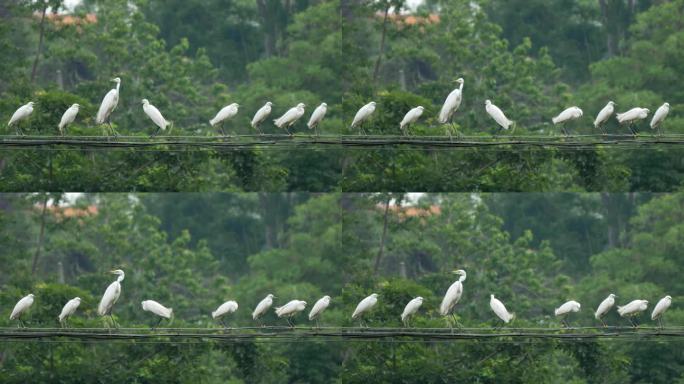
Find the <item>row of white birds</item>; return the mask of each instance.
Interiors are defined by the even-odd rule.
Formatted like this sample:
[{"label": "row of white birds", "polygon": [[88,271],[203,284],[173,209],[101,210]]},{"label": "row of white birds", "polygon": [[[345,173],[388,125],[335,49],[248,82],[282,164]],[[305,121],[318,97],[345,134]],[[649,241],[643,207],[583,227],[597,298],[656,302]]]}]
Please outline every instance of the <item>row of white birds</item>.
[{"label": "row of white birds", "polygon": [[[440,316],[452,316],[451,320],[458,324],[454,311],[456,306],[461,300],[467,275],[464,270],[456,270],[452,272],[460,277],[446,291],[439,308]],[[98,314],[111,320],[113,325],[117,325],[112,315],[112,310],[121,295],[122,285],[125,275],[123,270],[114,270],[110,272],[119,276],[108,286],[98,306]],[[638,326],[634,319],[648,308],[648,300],[636,299],[623,306],[617,306],[617,311],[620,316],[629,319],[633,326]],[[275,308],[275,314],[280,318],[286,318],[289,325],[293,326],[290,319],[306,309],[307,301],[291,300],[284,305]],[[379,294],[373,293],[360,301],[350,318],[360,321],[364,327],[363,317],[377,305]],[[170,320],[173,315],[173,310],[153,300],[146,300],[141,302],[142,309],[159,317],[157,325],[164,319]],[[20,326],[24,326],[21,317],[27,312],[34,302],[34,294],[29,294],[17,302],[10,316],[10,320],[17,320]],[[490,299],[490,308],[498,318],[506,324],[512,321],[515,316],[501,301],[491,294]],[[238,303],[232,299],[220,305],[216,310],[211,313],[212,318],[220,322],[225,327],[224,318],[238,311]],[[405,327],[410,327],[409,319],[417,314],[424,301],[423,297],[416,297],[407,303],[400,317]],[[570,327],[566,319],[569,315],[580,311],[581,306],[579,302],[571,300],[555,309],[554,315],[560,319],[564,325]],[[318,320],[331,303],[331,297],[326,295],[316,301],[308,316],[309,321],[315,321],[318,327]],[[269,294],[259,302],[252,313],[252,319],[258,321],[270,310],[276,297],[272,294]],[[80,298],[76,297],[65,304],[58,318],[61,325],[66,328],[68,318],[75,314],[81,302]],[[615,305],[616,295],[612,294],[602,301],[595,312],[594,317],[606,326],[603,319]],[[651,315],[651,320],[657,320],[662,328],[662,317],[671,305],[672,299],[669,295],[658,301]]]},{"label": "row of white birds", "polygon": [[[108,124],[111,134],[118,135],[111,123],[112,113],[118,105],[121,79],[117,77],[111,80],[117,84],[103,98],[95,119],[96,124]],[[459,84],[447,97],[438,115],[438,123],[448,124],[462,103],[464,79],[460,78],[454,81]],[[299,103],[274,121],[275,125],[291,135],[290,129],[305,113],[305,103]],[[165,119],[160,111],[146,99],[142,99],[142,107],[144,112],[157,127],[152,136],[166,130],[172,124]],[[616,113],[617,122],[628,125],[632,134],[636,135],[632,125],[647,118],[650,111],[646,108],[636,107],[622,113]],[[369,120],[376,110],[376,102],[371,101],[359,109],[355,115],[350,127],[351,129],[358,128],[361,133],[366,134],[363,124]],[[209,122],[212,127],[218,126],[224,136],[223,124],[238,114],[239,104],[233,103],[222,108]],[[567,135],[565,124],[583,117],[583,112],[577,105],[566,109],[552,119],[554,125],[561,125],[563,133]],[[515,123],[508,119],[502,110],[487,99],[485,105],[486,113],[499,125],[500,129],[507,130]],[[14,125],[18,135],[23,133],[18,123],[29,118],[34,110],[35,102],[29,102],[17,109],[9,120],[8,127]],[[409,134],[408,127],[419,120],[425,109],[422,105],[409,110],[398,125],[404,136]],[[594,122],[595,127],[606,133],[603,126],[615,113],[616,104],[611,100],[598,114]],[[274,104],[269,101],[257,111],[251,121],[251,126],[261,134],[260,126],[270,115]],[[61,135],[65,135],[67,126],[75,121],[80,108],[80,104],[73,104],[64,113],[58,126]],[[327,103],[321,103],[312,113],[307,124],[309,129],[314,129],[317,135],[319,125],[327,113]],[[658,129],[670,111],[670,103],[664,103],[655,113],[650,123],[652,129]],[[451,128],[447,131],[451,136]]]}]

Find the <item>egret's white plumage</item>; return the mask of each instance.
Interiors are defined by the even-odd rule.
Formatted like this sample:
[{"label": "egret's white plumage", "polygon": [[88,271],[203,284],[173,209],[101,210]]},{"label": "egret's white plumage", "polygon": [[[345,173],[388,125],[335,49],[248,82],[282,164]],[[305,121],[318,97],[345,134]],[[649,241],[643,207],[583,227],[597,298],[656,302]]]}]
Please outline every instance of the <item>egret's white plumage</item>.
[{"label": "egret's white plumage", "polygon": [[440,315],[445,316],[449,314],[460,300],[462,296],[463,290],[463,283],[466,279],[467,275],[464,270],[457,270],[452,272],[460,276],[458,280],[451,284],[446,293],[441,303],[440,308]]},{"label": "egret's white plumage", "polygon": [[581,118],[583,116],[583,112],[577,105],[572,107],[568,108],[563,111],[557,116],[552,119],[553,125],[564,123],[568,121]]},{"label": "egret's white plumage", "polygon": [[60,122],[58,126],[60,133],[64,136],[65,128],[74,121],[79,111],[80,105],[75,103],[66,110],[61,118]]},{"label": "egret's white plumage", "polygon": [[239,104],[235,103],[230,104],[224,107],[218,112],[214,118],[209,121],[209,122],[212,127],[224,122],[229,119],[237,115],[239,108]]},{"label": "egret's white plumage", "polygon": [[158,128],[153,135],[155,135],[161,130],[165,130],[170,123],[164,118],[159,110],[146,99],[142,99],[143,109],[145,113],[153,122]]},{"label": "egret's white plumage", "polygon": [[364,314],[372,309],[377,303],[378,299],[377,300],[378,294],[374,293],[359,302],[351,317],[354,319],[361,317]]},{"label": "egret's white plumage", "polygon": [[509,313],[503,303],[499,300],[492,294],[490,294],[490,307],[495,314],[505,323],[509,323],[514,317],[514,313]]},{"label": "egret's white plumage", "polygon": [[108,120],[110,120],[111,114],[117,106],[119,101],[119,92],[121,80],[118,76],[110,81],[116,82],[116,87],[110,90],[105,96],[102,101],[97,113],[95,120],[96,124],[104,124]]},{"label": "egret's white plumage", "polygon": [[280,318],[285,317],[291,317],[304,310],[305,310],[307,304],[306,301],[298,300],[292,300],[280,307],[276,307],[275,311],[276,315]]},{"label": "egret's white plumage", "polygon": [[638,120],[642,120],[648,118],[649,109],[636,107],[629,110],[623,113],[619,113],[616,115],[617,119],[620,124],[627,123],[632,123]]},{"label": "egret's white plumage", "polygon": [[612,293],[602,301],[599,305],[595,313],[595,318],[601,321],[605,325],[602,319],[612,308],[615,304],[615,297],[617,296]]},{"label": "egret's white plumage", "polygon": [[254,310],[252,314],[253,321],[254,320],[256,320],[265,314],[272,305],[273,303],[273,298],[276,297],[272,294],[268,294],[265,298],[260,301]]},{"label": "egret's white plumage", "polygon": [[486,112],[504,129],[508,130],[513,123],[513,121],[509,120],[504,114],[502,110],[491,102],[489,99],[485,101],[486,108]]},{"label": "egret's white plumage", "polygon": [[22,298],[17,302],[12,311],[9,318],[11,320],[17,320],[21,321],[20,318],[34,303],[34,294],[29,294]]},{"label": "egret's white plumage", "polygon": [[647,310],[648,304],[648,300],[641,300],[637,299],[632,301],[626,305],[622,306],[617,306],[617,310],[621,317],[633,317],[638,315],[643,311]]},{"label": "egret's white plumage", "polygon": [[615,104],[613,101],[609,101],[605,107],[599,112],[594,122],[594,127],[596,128],[600,128],[602,124],[606,122],[613,115],[615,111]]},{"label": "egret's white plumage", "polygon": [[462,100],[462,93],[464,82],[464,78],[459,78],[454,82],[459,83],[459,87],[454,89],[447,97],[440,111],[438,118],[439,123],[444,124],[448,122],[451,118],[453,114],[457,111],[461,104]]},{"label": "egret's white plumage", "polygon": [[327,111],[327,104],[324,102],[319,105],[314,111],[311,115],[307,125],[309,129],[315,129],[317,133],[318,126],[323,119]]},{"label": "egret's white plumage", "polygon": [[80,297],[75,297],[67,302],[64,306],[61,312],[58,317],[59,323],[64,323],[68,317],[72,316],[80,305],[81,301]]},{"label": "egret's white plumage", "polygon": [[305,111],[305,103],[299,103],[298,105],[288,110],[287,112],[277,119],[274,120],[274,124],[279,128],[284,129],[290,134],[289,128],[298,120],[304,115]]},{"label": "egret's white plumage", "polygon": [[121,283],[124,279],[125,275],[124,271],[120,270],[114,270],[109,273],[118,275],[117,279],[108,286],[98,306],[98,314],[101,316],[111,315],[111,311],[114,305],[120,297],[121,291]]},{"label": "egret's white plumage", "polygon": [[262,132],[259,127],[259,123],[260,124],[267,119],[270,114],[272,110],[272,102],[269,101],[256,112],[251,122],[251,126],[256,129],[259,133],[263,133]]},{"label": "egret's white plumage", "polygon": [[672,300],[671,296],[667,295],[658,301],[651,315],[651,319],[654,320],[658,319],[660,320],[663,315],[671,305]]},{"label": "egret's white plumage", "polygon": [[33,113],[34,109],[34,105],[35,103],[31,101],[24,105],[23,105],[16,110],[11,117],[8,123],[8,127],[19,122],[20,121],[29,117]]},{"label": "egret's white plumage", "polygon": [[579,312],[581,308],[581,306],[579,302],[572,300],[566,302],[559,307],[554,310],[554,315],[557,317],[563,317],[562,321],[566,326],[570,326],[569,325],[566,318],[569,314]]},{"label": "egret's white plumage", "polygon": [[222,317],[236,312],[238,308],[238,302],[231,300],[229,300],[220,305],[216,310],[211,313],[213,319],[218,319]]},{"label": "egret's white plumage", "polygon": [[153,300],[146,300],[141,302],[142,309],[147,312],[150,312],[158,316],[159,316],[159,320],[153,328],[160,324],[163,319],[170,319],[173,315],[173,308],[168,308],[161,304]]},{"label": "egret's white plumage", "polygon": [[417,312],[422,305],[424,300],[423,298],[419,296],[409,301],[405,307],[401,315],[401,319],[405,326],[409,326],[409,318],[417,313]]},{"label": "egret's white plumage", "polygon": [[318,319],[325,310],[326,310],[329,305],[331,300],[330,296],[326,295],[319,299],[314,305],[308,316],[309,320]]},{"label": "egret's white plumage", "polygon": [[415,123],[420,117],[424,111],[424,106],[418,106],[408,111],[400,123],[400,128],[405,135],[407,133],[405,129],[411,124]]},{"label": "egret's white plumage", "polygon": [[651,129],[659,128],[660,124],[664,121],[668,114],[670,109],[670,105],[666,102],[658,108],[654,114],[650,124]]},{"label": "egret's white plumage", "polygon": [[372,101],[360,108],[357,112],[354,118],[350,127],[351,129],[361,125],[365,121],[373,114],[376,109],[376,102]]}]

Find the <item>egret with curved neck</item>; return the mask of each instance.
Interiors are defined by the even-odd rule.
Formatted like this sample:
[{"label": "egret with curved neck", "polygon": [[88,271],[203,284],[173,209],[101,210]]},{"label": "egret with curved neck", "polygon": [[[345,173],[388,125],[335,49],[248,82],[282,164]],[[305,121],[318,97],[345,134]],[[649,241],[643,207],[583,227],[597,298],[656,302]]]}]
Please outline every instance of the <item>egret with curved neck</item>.
[{"label": "egret with curved neck", "polygon": [[108,316],[115,327],[119,327],[112,315],[112,308],[119,298],[121,293],[121,282],[125,279],[125,274],[123,270],[118,269],[109,272],[113,274],[118,275],[117,279],[108,286],[99,304],[98,309],[98,314],[101,316]]},{"label": "egret with curved neck", "polygon": [[[448,289],[444,297],[440,306],[440,314],[443,316],[448,316],[453,310],[456,305],[460,300],[462,296],[463,292],[463,283],[467,277],[466,271],[460,269],[452,272],[453,273],[459,275],[458,280],[453,283]],[[451,321],[447,320],[451,328],[452,324],[453,323],[459,324],[455,314],[452,313]]]}]

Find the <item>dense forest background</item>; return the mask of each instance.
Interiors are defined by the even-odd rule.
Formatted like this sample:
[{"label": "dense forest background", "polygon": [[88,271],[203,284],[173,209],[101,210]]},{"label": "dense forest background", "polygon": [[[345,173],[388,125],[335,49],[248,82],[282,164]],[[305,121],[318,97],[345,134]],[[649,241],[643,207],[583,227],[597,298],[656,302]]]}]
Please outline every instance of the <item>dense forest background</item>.
[{"label": "dense forest background", "polygon": [[[31,134],[54,135],[61,113],[74,101],[84,106],[71,135],[102,135],[102,129],[93,124],[93,116],[114,75],[122,78],[121,100],[112,120],[120,134],[147,135],[154,129],[141,110],[140,99],[147,98],[175,123],[172,134],[216,135],[206,122],[225,104],[239,102],[240,114],[225,127],[234,134],[252,133],[248,123],[256,110],[268,100],[274,102],[274,118],[301,101],[308,105],[306,118],[319,102],[328,102],[329,111],[320,128],[324,134],[349,134],[348,126],[357,108],[373,99],[379,108],[365,129],[376,134],[399,134],[398,123],[408,109],[419,104],[426,107],[425,117],[412,130],[419,135],[446,135],[445,126],[436,125],[435,116],[457,77],[465,78],[463,103],[454,120],[456,130],[471,135],[494,133],[495,127],[484,112],[483,100],[490,98],[517,122],[516,133],[539,135],[559,134],[550,124],[550,118],[567,106],[577,104],[585,110],[585,119],[567,127],[576,133],[591,133],[593,116],[611,99],[621,111],[638,105],[654,110],[666,100],[673,108],[663,128],[668,133],[682,132],[679,110],[684,98],[678,83],[684,62],[680,54],[683,36],[684,0],[664,1],[632,0],[455,0],[412,2],[397,0],[292,1],[144,0],[84,0],[68,10],[61,0],[19,0],[0,3],[0,115],[6,122],[17,107],[32,99],[40,104],[25,129]],[[0,191],[203,191],[208,190],[285,191],[492,191],[611,190],[672,191],[681,188],[682,151],[676,147],[598,148],[580,151],[510,147],[440,151],[416,148],[352,149],[297,148],[185,151],[159,146],[147,151],[94,149],[72,150],[3,148],[0,154]],[[304,119],[293,128],[300,135],[309,135]],[[607,128],[614,133],[626,130],[611,122]],[[265,124],[266,132],[277,133],[275,126]]]},{"label": "dense forest background", "polygon": [[[552,309],[570,298],[582,302],[582,311],[571,319],[575,325],[594,326],[593,310],[609,292],[619,295],[618,304],[641,297],[653,304],[666,293],[673,297],[673,305],[664,320],[667,326],[683,325],[681,274],[684,194],[623,194],[331,194],[207,193],[203,194],[0,194],[0,265],[0,325],[13,327],[7,316],[18,299],[32,291],[37,297],[26,319],[29,327],[55,327],[62,304],[76,295],[85,300],[70,323],[75,327],[104,327],[95,311],[98,300],[113,277],[105,272],[117,267],[126,271],[122,294],[114,313],[122,327],[149,328],[156,320],[140,309],[140,301],[153,298],[174,308],[174,327],[220,327],[209,315],[223,300],[236,299],[241,307],[229,323],[234,326],[253,326],[250,314],[257,302],[268,293],[275,293],[278,304],[296,298],[311,302],[328,293],[333,301],[321,324],[329,326],[352,326],[350,315],[359,300],[374,291],[381,295],[378,307],[368,319],[370,327],[400,326],[399,314],[407,301],[420,294],[427,300],[413,323],[416,327],[445,327],[445,321],[436,313],[442,296],[455,277],[450,271],[461,267],[469,273],[456,314],[465,327],[486,327],[496,324],[488,306],[488,295],[495,292],[517,316],[515,327],[559,327]],[[159,343],[113,342],[59,343],[39,342],[3,343],[0,347],[0,381],[7,383],[120,381],[127,382],[266,382],[478,382],[671,383],[681,381],[684,356],[678,340],[630,339],[607,341],[581,340],[528,342],[524,340],[378,343],[370,342],[245,342]],[[629,325],[613,311],[605,320],[612,325]],[[270,325],[286,325],[271,313],[264,320]],[[303,315],[294,320],[298,325],[308,325]],[[646,326],[654,323],[642,316]]]}]

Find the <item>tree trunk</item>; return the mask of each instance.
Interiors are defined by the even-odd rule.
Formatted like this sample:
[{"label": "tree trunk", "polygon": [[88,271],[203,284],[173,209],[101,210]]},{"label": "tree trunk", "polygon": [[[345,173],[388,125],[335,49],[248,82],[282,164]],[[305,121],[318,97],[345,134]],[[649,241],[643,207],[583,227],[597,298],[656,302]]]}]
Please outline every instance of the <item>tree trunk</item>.
[{"label": "tree trunk", "polygon": [[379,248],[378,253],[376,257],[374,268],[374,275],[378,273],[381,261],[384,254],[384,251],[388,226],[388,220],[389,208],[391,199],[391,195],[388,194],[385,203],[385,207],[383,223],[383,230],[382,234]]},{"label": "tree trunk", "polygon": [[48,5],[46,0],[43,6],[41,20],[40,24],[39,39],[38,47],[35,58],[33,64],[31,75],[31,83],[34,83],[37,73],[37,68],[42,50],[44,38],[45,22],[47,7]]},{"label": "tree trunk", "polygon": [[390,3],[388,2],[385,9],[384,14],[382,31],[381,38],[380,47],[380,51],[376,61],[373,76],[373,83],[376,83],[378,78],[381,61],[384,54],[387,29],[387,25],[390,6]]},{"label": "tree trunk", "polygon": [[49,195],[45,193],[43,201],[42,211],[41,216],[41,223],[38,241],[32,264],[32,275],[35,276],[39,259],[40,258],[43,246],[45,229],[46,222],[47,206]]}]

